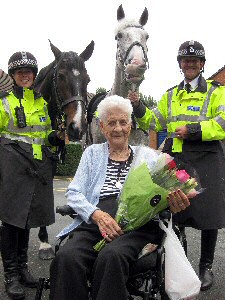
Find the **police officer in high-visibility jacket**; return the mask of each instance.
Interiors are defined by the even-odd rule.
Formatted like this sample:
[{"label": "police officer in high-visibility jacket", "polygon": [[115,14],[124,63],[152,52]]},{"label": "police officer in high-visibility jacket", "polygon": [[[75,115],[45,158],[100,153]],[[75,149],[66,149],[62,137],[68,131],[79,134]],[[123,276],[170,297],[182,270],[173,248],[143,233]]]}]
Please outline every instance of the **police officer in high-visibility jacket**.
[{"label": "police officer in high-visibility jacket", "polygon": [[178,85],[168,90],[162,97],[156,109],[150,110],[143,105],[140,101],[137,93],[130,91],[128,96],[133,104],[134,109],[134,113],[141,128],[146,129],[150,128],[157,131],[167,129],[168,137],[165,143],[163,151],[172,155],[195,168],[199,176],[202,187],[206,188],[204,192],[193,199],[189,208],[181,212],[176,215],[177,221],[182,224],[201,230],[201,255],[199,265],[199,272],[201,283],[201,290],[207,290],[213,285],[213,278],[212,267],[217,238],[218,228],[225,228],[225,161],[222,141],[225,137],[225,87],[219,83],[211,80],[205,80],[201,74],[204,70],[205,58],[205,52],[203,47],[198,41],[187,41],[180,45],[177,58],[179,66],[184,75],[184,80]]},{"label": "police officer in high-visibility jacket", "polygon": [[10,57],[8,65],[8,73],[13,78],[14,86],[12,92],[2,92],[0,96],[0,218],[2,225],[0,229],[1,249],[1,254],[4,270],[6,292],[11,299],[22,299],[26,296],[22,285],[33,287],[37,287],[37,281],[29,272],[27,264],[28,258],[27,254],[29,239],[29,232],[30,228],[50,225],[55,222],[53,196],[53,173],[54,155],[53,147],[63,143],[59,137],[59,133],[52,130],[46,101],[31,88],[38,71],[38,67],[36,59],[30,52],[16,52]]}]

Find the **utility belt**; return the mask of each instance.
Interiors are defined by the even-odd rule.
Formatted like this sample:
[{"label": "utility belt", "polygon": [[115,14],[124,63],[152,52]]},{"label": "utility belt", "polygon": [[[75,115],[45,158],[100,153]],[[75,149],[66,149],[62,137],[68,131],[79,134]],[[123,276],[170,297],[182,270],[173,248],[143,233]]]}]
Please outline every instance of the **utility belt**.
[{"label": "utility belt", "polygon": [[[217,140],[213,141],[193,141],[183,140],[182,149],[183,151],[191,152],[219,152],[222,146],[222,142]],[[169,138],[166,138],[163,149],[163,153],[164,152],[168,153],[173,156],[174,154],[174,152],[172,152],[173,140],[170,136]]]},{"label": "utility belt", "polygon": [[[4,139],[4,138],[9,141],[8,143],[6,141],[6,144],[8,144],[11,142],[20,143],[20,142],[24,145],[27,145],[30,150],[32,147],[33,157],[35,159],[42,160],[42,149],[44,145],[44,139],[42,138],[33,138],[25,136],[20,136],[18,135],[16,136],[12,134],[8,133],[1,133],[1,138]],[[23,146],[21,147],[24,148]],[[30,152],[29,150],[28,152]]]}]

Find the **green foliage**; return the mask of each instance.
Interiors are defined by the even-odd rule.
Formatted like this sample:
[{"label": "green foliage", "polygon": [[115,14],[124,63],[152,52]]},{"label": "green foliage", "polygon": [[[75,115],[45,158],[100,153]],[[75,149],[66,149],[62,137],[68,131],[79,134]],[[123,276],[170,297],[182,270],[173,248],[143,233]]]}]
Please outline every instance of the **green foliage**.
[{"label": "green foliage", "polygon": [[64,147],[66,147],[66,155],[65,162],[61,164],[60,162],[57,166],[56,175],[61,176],[74,176],[75,173],[79,164],[80,159],[82,154],[82,146],[79,144],[68,144]]},{"label": "green foliage", "polygon": [[143,95],[141,92],[140,95],[140,99],[147,107],[151,109],[156,107],[157,105],[157,101],[152,98],[154,97]]},{"label": "green foliage", "polygon": [[107,91],[104,87],[100,87],[96,89],[96,94],[102,93],[106,93]]},{"label": "green foliage", "polygon": [[[152,109],[156,107],[157,107],[157,101],[152,98],[154,97],[143,95],[145,94],[140,93],[139,96],[140,94],[140,99],[148,108]],[[98,87],[96,90],[96,94],[103,93],[107,93],[107,90],[103,87]]]}]

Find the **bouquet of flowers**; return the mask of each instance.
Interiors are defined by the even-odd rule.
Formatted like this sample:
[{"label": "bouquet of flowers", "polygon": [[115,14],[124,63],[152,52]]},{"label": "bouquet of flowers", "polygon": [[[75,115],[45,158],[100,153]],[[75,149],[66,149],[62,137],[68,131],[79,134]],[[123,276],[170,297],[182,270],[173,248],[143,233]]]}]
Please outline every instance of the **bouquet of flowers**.
[{"label": "bouquet of flowers", "polygon": [[[170,191],[174,191],[180,189],[186,194],[192,194],[192,197],[202,191],[199,181],[195,177],[191,177],[184,169],[180,170],[172,157],[165,153],[156,154],[156,152],[148,147],[140,146],[136,153],[135,158],[119,195],[118,208],[115,219],[124,232],[134,230],[144,225],[160,212],[168,207],[167,195]],[[104,238],[94,246],[95,251],[100,251],[105,246],[107,242]]]}]

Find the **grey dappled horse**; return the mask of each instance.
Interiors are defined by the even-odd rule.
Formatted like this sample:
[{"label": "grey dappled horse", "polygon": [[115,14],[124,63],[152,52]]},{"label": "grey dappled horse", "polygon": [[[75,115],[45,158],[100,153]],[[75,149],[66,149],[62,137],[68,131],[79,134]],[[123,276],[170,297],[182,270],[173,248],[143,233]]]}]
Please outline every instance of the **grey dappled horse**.
[{"label": "grey dappled horse", "polygon": [[[93,40],[79,56],[76,52],[62,52],[50,42],[51,49],[55,57],[55,60],[47,66],[41,70],[35,80],[34,87],[35,90],[43,95],[44,99],[48,102],[49,113],[52,123],[52,127],[55,129],[60,129],[65,127],[67,135],[70,141],[80,141],[87,132],[87,120],[86,116],[87,106],[87,86],[90,80],[85,67],[85,63],[92,55],[94,48],[94,44]],[[51,259],[54,254],[50,244],[48,242],[48,235],[46,227],[41,227],[38,235],[41,242],[39,250],[39,257],[42,259]],[[63,155],[63,149],[59,149],[59,155]]]},{"label": "grey dappled horse", "polygon": [[[140,85],[144,78],[144,73],[148,67],[147,48],[146,43],[149,36],[143,27],[147,22],[148,18],[148,12],[146,7],[138,21],[126,19],[122,5],[120,5],[117,11],[117,16],[118,24],[114,34],[117,41],[117,45],[116,62],[114,83],[110,91],[107,96],[115,94],[126,98],[129,90],[138,90]],[[90,102],[88,109],[89,121],[92,123],[91,130],[93,138],[93,143],[99,143],[105,140],[98,126],[98,121],[93,116],[98,104],[100,100],[104,98],[106,95],[96,95]],[[136,128],[136,124],[133,119],[133,128],[130,137],[130,142],[132,145],[149,144],[149,138],[148,133]]]}]

